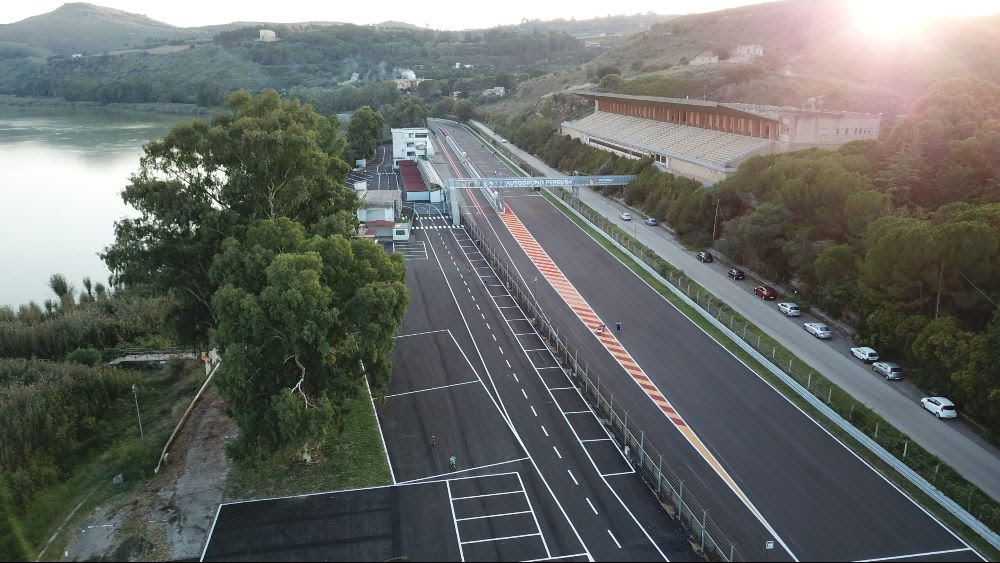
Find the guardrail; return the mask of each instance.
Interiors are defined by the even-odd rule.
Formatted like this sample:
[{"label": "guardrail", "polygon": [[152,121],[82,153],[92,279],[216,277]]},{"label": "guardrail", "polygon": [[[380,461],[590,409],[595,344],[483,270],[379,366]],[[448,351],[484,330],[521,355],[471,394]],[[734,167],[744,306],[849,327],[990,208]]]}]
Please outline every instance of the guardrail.
[{"label": "guardrail", "polygon": [[[951,482],[964,479],[949,467],[881,418],[873,411],[821,376],[762,331],[642,244],[615,230],[616,225],[564,190],[546,190],[567,205],[568,209],[589,224],[652,276],[734,342],[744,351],[830,421],[995,548],[1000,550],[1000,536],[979,518],[985,515],[995,527],[1000,521],[1000,510],[997,503],[971,485],[961,488]],[[950,489],[943,492],[936,484]]]},{"label": "guardrail", "polygon": [[208,374],[203,384],[183,414],[164,446],[155,468],[153,473],[157,475],[159,470],[167,457],[168,450],[180,429],[183,425],[195,405],[220,367],[222,362],[220,359]]},{"label": "guardrail", "polygon": [[713,559],[724,561],[745,561],[734,543],[730,540],[684,483],[664,460],[664,456],[645,440],[645,431],[637,426],[611,392],[602,382],[602,377],[585,362],[579,360],[577,352],[567,338],[559,336],[559,328],[553,325],[524,283],[484,238],[480,229],[462,213],[463,227],[487,258],[516,301],[530,318],[532,323],[574,383],[636,467],[638,473],[660,502],[673,508],[671,515],[686,528],[703,553]]}]

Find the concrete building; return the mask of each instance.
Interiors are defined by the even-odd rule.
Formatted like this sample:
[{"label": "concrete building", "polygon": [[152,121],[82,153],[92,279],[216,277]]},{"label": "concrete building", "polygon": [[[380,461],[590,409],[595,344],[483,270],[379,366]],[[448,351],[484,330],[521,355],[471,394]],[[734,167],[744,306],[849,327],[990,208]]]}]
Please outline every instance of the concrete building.
[{"label": "concrete building", "polygon": [[276,33],[272,30],[261,29],[259,32],[259,41],[270,42],[277,41]]},{"label": "concrete building", "polygon": [[701,65],[718,63],[719,59],[718,55],[710,51],[705,51],[690,60],[688,64],[692,66],[696,66]]},{"label": "concrete building", "polygon": [[505,95],[506,91],[505,87],[501,86],[497,86],[495,87],[486,89],[481,92],[484,97],[502,97]]},{"label": "concrete building", "polygon": [[708,183],[714,183],[735,172],[740,163],[753,155],[817,147],[834,149],[850,141],[877,139],[881,118],[877,115],[784,107],[645,96],[634,96],[581,91],[573,93],[594,100],[595,112],[574,121],[561,123],[562,133],[598,148],[631,158],[653,157],[661,168]]},{"label": "concrete building", "polygon": [[393,167],[397,169],[401,160],[411,160],[415,161],[420,159],[429,160],[435,152],[430,137],[429,130],[425,128],[400,128],[391,130],[393,147]]},{"label": "concrete building", "polygon": [[356,213],[361,224],[359,230],[359,236],[384,240],[405,240],[409,238],[410,223],[396,221],[401,215],[403,210],[401,195],[398,190],[358,190],[361,201],[361,206]]},{"label": "concrete building", "polygon": [[764,48],[757,44],[738,45],[728,60],[728,62],[740,64],[748,64],[753,62],[758,58],[764,56]]}]

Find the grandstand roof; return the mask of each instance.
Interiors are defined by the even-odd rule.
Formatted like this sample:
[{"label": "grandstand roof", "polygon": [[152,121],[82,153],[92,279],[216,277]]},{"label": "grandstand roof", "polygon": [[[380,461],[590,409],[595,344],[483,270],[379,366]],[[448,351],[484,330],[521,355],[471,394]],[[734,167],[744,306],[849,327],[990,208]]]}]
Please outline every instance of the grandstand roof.
[{"label": "grandstand roof", "polygon": [[721,114],[728,114],[736,116],[752,116],[779,121],[782,114],[833,114],[849,116],[871,116],[872,114],[826,110],[815,110],[791,107],[731,102],[719,102],[678,98],[617,94],[588,91],[575,91],[571,93],[588,98],[637,102],[645,104],[678,107],[687,107],[700,109],[714,108]]},{"label": "grandstand roof", "polygon": [[562,125],[578,130],[596,138],[648,152],[660,154],[700,164],[719,171],[731,172],[732,163],[761,150],[774,142],[769,140],[671,123],[604,112],[594,112],[574,122],[566,122]]}]

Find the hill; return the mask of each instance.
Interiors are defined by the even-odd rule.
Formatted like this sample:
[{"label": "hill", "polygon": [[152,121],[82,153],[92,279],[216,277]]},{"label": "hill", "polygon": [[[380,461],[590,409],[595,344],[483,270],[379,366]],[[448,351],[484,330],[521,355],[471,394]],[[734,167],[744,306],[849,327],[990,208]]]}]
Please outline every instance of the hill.
[{"label": "hill", "polygon": [[19,43],[42,48],[57,54],[82,53],[99,53],[110,50],[133,46],[142,46],[147,38],[166,39],[164,40],[206,38],[208,34],[197,29],[179,28],[141,15],[86,3],[67,3],[51,12],[35,16],[10,24],[0,25],[0,42]]},{"label": "hill", "polygon": [[579,20],[573,19],[537,20],[523,20],[520,24],[511,26],[500,26],[523,32],[537,31],[542,32],[554,31],[561,32],[580,38],[621,37],[648,30],[655,24],[676,18],[672,15],[662,15],[649,12],[630,15],[610,15],[606,17]]},{"label": "hill", "polygon": [[[592,88],[599,82],[598,69],[615,70],[622,79],[607,79],[601,88],[616,93],[677,97],[874,112],[895,116],[935,81],[972,76],[995,83],[1000,81],[1000,16],[940,20],[917,34],[892,40],[858,30],[847,4],[834,0],[789,0],[677,17],[652,25],[649,30],[631,35],[579,68],[523,83],[517,96],[497,107],[501,111],[518,111],[536,103],[542,95],[585,84]],[[738,45],[759,44],[765,53],[749,64],[725,62]],[[693,66],[687,62],[706,50],[718,55],[721,63]]]}]

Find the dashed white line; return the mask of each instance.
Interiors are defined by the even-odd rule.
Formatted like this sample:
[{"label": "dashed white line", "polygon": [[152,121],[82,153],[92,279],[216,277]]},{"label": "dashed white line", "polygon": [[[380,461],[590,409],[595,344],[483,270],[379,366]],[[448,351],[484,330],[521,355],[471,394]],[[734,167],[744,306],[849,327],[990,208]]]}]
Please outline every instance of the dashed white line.
[{"label": "dashed white line", "polygon": [[621,548],[621,546],[617,539],[615,537],[610,530],[607,530],[608,534],[610,535],[614,542],[618,547],[620,550]]},{"label": "dashed white line", "polygon": [[[560,453],[556,447],[554,446],[553,445],[553,449],[555,453],[559,459],[562,459],[562,457]],[[589,503],[589,500],[588,501]],[[595,512],[596,514],[596,511]]]},{"label": "dashed white line", "polygon": [[534,416],[536,417],[538,416],[536,411],[535,410],[533,406],[530,406],[531,410]]},{"label": "dashed white line", "polygon": [[579,486],[579,484],[572,472],[568,469],[567,471],[568,473],[575,485]]},{"label": "dashed white line", "polygon": [[495,342],[497,342],[497,338],[496,338],[495,334],[491,334],[492,337]]},{"label": "dashed white line", "polygon": [[488,330],[492,330],[488,322],[486,325]]},{"label": "dashed white line", "polygon": [[516,373],[514,373],[512,374],[515,380],[515,382],[518,382],[519,384],[519,379]]},{"label": "dashed white line", "polygon": [[595,515],[599,514],[598,512],[590,500],[589,498],[590,497],[586,498],[585,499],[587,503],[590,507],[594,513]]},{"label": "dashed white line", "polygon": [[524,398],[527,399],[527,396],[525,391],[522,387],[521,390],[521,391]]},{"label": "dashed white line", "polygon": [[542,424],[541,428],[545,436],[548,437],[549,435],[547,431],[543,425]]},{"label": "dashed white line", "polygon": [[500,354],[503,354],[504,353],[502,349],[503,348],[498,346],[498,348],[500,352]]},{"label": "dashed white line", "polygon": [[510,364],[509,360],[505,360],[507,367],[509,368],[513,367]]}]

